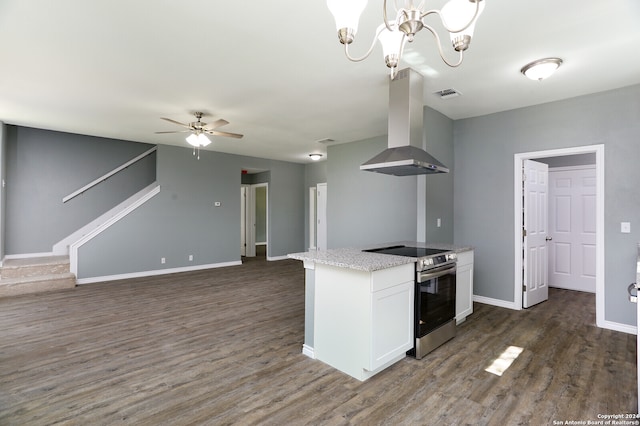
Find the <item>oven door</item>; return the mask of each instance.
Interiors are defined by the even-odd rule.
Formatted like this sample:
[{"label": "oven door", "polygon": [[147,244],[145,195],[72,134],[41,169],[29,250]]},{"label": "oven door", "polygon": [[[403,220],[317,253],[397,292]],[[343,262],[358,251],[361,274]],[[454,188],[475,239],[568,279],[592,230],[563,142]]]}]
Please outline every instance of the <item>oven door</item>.
[{"label": "oven door", "polygon": [[422,337],[453,319],[455,315],[456,273],[456,263],[417,273],[416,276],[416,303],[415,310],[416,314],[415,337],[418,338]]}]

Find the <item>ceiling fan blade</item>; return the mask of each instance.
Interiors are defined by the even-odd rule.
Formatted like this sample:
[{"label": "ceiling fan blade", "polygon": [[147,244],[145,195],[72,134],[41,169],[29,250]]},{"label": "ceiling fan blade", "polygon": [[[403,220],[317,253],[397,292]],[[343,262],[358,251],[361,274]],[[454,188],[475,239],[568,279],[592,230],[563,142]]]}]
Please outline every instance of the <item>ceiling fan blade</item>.
[{"label": "ceiling fan blade", "polygon": [[182,131],[163,131],[153,132],[156,134],[163,134],[176,133],[180,133],[189,132],[192,130],[184,130]]},{"label": "ceiling fan blade", "polygon": [[219,119],[212,123],[208,124],[202,128],[204,129],[202,130],[213,130],[217,128],[225,125],[230,123],[228,121],[223,119]]},{"label": "ceiling fan blade", "polygon": [[189,128],[191,127],[187,124],[182,123],[169,118],[161,117],[161,119],[187,128]]},{"label": "ceiling fan blade", "polygon": [[205,134],[206,133],[216,136],[222,136],[235,138],[239,139],[243,137],[245,135],[235,133],[225,132],[213,130],[205,130]]}]

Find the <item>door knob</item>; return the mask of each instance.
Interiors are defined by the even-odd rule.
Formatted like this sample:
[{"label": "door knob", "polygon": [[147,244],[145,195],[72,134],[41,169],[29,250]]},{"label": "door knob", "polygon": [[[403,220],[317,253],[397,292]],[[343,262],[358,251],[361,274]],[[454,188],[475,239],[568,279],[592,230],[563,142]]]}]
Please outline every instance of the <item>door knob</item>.
[{"label": "door knob", "polygon": [[[629,298],[630,302],[637,303],[638,297],[637,287],[636,283],[631,283],[628,287],[627,292],[628,290]],[[636,294],[631,293],[633,292],[631,291],[636,290]]]},{"label": "door knob", "polygon": [[547,241],[551,241],[552,239],[553,238],[548,236],[544,239]]}]

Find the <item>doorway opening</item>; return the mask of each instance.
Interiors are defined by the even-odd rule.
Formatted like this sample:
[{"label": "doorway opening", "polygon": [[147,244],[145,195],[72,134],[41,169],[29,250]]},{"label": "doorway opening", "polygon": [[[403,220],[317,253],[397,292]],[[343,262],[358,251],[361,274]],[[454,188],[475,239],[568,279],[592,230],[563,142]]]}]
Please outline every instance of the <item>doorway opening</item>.
[{"label": "doorway opening", "polygon": [[523,165],[526,160],[534,160],[542,162],[555,158],[591,154],[595,155],[595,275],[596,311],[596,325],[604,328],[604,144],[578,147],[514,154],[514,256],[515,261],[514,280],[514,304],[516,309],[522,309],[523,303],[523,296],[524,274],[529,272],[525,270],[527,266],[523,259],[524,248],[523,227],[523,219],[525,214],[523,198],[524,194],[522,179],[523,173]]},{"label": "doorway opening", "polygon": [[268,209],[268,187],[269,171],[263,171],[251,173],[243,171],[241,189],[241,225],[240,244],[241,256],[248,258],[258,258],[267,259],[269,254]]},{"label": "doorway opening", "polygon": [[319,183],[314,187],[309,187],[309,250],[327,250],[327,211],[327,183]]}]

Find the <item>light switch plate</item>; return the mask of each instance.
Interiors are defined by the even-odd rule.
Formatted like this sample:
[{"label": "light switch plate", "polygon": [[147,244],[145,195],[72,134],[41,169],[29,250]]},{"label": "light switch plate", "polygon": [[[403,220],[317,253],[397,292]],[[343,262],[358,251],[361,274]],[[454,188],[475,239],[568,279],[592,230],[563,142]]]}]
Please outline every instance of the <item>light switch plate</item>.
[{"label": "light switch plate", "polygon": [[621,233],[629,233],[631,232],[630,227],[630,222],[621,222]]}]

